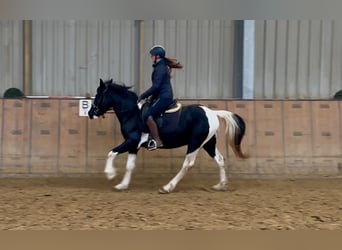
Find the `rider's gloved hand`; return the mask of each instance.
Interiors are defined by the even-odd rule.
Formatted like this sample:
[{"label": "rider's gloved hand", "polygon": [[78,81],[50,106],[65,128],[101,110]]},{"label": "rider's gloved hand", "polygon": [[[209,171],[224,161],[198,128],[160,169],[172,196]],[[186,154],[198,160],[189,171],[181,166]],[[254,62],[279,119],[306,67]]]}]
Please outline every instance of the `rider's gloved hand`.
[{"label": "rider's gloved hand", "polygon": [[140,96],[137,101],[137,105],[140,110],[145,102],[145,99],[141,99]]}]

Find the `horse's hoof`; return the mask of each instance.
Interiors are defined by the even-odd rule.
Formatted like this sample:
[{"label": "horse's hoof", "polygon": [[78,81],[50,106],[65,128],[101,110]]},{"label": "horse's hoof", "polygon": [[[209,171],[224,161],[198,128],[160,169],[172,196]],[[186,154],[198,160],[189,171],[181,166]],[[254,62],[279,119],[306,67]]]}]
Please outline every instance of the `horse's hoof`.
[{"label": "horse's hoof", "polygon": [[114,173],[106,173],[107,180],[111,181],[112,180],[115,178],[116,174]]},{"label": "horse's hoof", "polygon": [[216,184],[218,185],[214,185],[212,188],[213,190],[220,191],[226,191],[228,189],[227,185],[223,184]]},{"label": "horse's hoof", "polygon": [[163,188],[165,187],[163,187],[159,189],[159,194],[169,194],[170,192],[165,189]]},{"label": "horse's hoof", "polygon": [[113,191],[116,192],[123,192],[127,190],[128,189],[119,189],[115,187],[113,187]]},{"label": "horse's hoof", "polygon": [[114,186],[112,189],[112,191],[117,192],[122,192],[123,190],[115,188]]},{"label": "horse's hoof", "polygon": [[123,191],[127,189],[128,187],[128,186],[121,184],[117,184],[119,185],[114,186],[114,189],[117,191]]}]

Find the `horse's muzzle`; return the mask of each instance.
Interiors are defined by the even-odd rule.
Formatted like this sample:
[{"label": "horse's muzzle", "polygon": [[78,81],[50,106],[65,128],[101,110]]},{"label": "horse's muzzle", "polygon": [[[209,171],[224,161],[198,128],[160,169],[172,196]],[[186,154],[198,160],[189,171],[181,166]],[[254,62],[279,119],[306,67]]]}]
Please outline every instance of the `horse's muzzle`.
[{"label": "horse's muzzle", "polygon": [[96,120],[96,115],[94,111],[94,110],[93,106],[88,112],[88,116],[90,119],[94,119],[95,118]]},{"label": "horse's muzzle", "polygon": [[105,118],[104,114],[100,114],[99,109],[92,107],[88,112],[88,117],[91,119],[98,119],[100,117]]}]

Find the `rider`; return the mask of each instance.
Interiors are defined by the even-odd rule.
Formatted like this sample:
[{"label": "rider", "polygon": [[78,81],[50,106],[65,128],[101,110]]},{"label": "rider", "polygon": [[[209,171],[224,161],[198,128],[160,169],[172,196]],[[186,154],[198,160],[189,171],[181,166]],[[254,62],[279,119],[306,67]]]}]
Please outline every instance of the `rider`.
[{"label": "rider", "polygon": [[143,119],[145,123],[148,127],[151,133],[153,139],[149,141],[147,148],[149,150],[154,150],[158,148],[163,147],[163,143],[159,135],[159,131],[154,119],[156,117],[162,113],[170,106],[173,101],[173,92],[170,79],[171,72],[172,68],[183,68],[183,65],[176,60],[165,57],[166,52],[163,46],[159,45],[155,45],[150,49],[150,53],[151,59],[153,63],[153,70],[151,78],[152,80],[152,86],[142,94],[140,96],[138,99],[138,103],[148,97],[152,96],[153,102]]}]

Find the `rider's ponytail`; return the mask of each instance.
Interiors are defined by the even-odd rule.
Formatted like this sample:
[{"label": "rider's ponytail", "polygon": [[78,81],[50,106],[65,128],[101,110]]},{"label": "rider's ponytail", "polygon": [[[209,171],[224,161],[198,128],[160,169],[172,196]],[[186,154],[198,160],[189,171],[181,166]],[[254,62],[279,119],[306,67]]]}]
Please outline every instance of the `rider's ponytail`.
[{"label": "rider's ponytail", "polygon": [[178,60],[174,59],[172,59],[165,57],[165,59],[169,69],[169,74],[171,74],[172,68],[181,69],[183,68],[183,66]]}]

